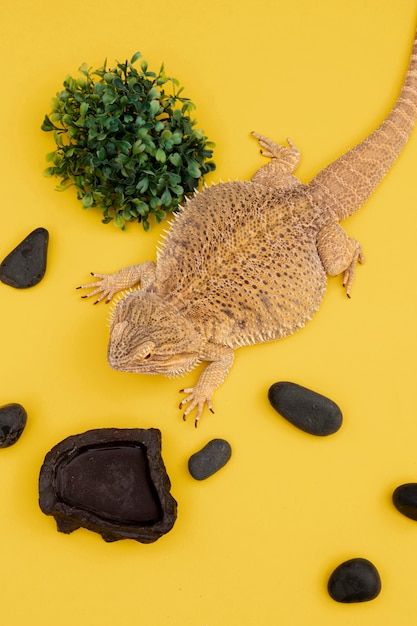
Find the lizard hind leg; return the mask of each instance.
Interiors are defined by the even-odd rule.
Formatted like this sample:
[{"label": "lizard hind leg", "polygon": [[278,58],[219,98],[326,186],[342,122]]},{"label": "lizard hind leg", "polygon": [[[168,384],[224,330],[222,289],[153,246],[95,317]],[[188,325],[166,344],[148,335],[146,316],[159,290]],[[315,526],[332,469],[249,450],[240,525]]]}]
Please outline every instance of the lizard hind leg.
[{"label": "lizard hind leg", "polygon": [[288,146],[281,145],[262,135],[252,132],[252,136],[257,139],[261,147],[261,154],[266,157],[271,159],[271,161],[258,170],[252,178],[253,182],[276,188],[282,191],[293,188],[301,184],[299,180],[293,175],[299,164],[300,160],[300,153],[290,139],[287,140]]},{"label": "lizard hind leg", "polygon": [[358,241],[348,236],[347,234],[339,224],[334,222],[326,225],[320,230],[317,240],[317,246],[320,258],[326,271],[331,277],[343,273],[343,284],[349,297],[355,274],[356,262],[364,263],[364,257],[361,246]]}]

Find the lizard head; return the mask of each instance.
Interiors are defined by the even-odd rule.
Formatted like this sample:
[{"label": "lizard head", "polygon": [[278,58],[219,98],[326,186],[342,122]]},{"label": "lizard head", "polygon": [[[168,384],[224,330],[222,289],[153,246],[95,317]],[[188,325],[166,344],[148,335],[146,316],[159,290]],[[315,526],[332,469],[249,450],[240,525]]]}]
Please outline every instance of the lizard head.
[{"label": "lizard head", "polygon": [[172,377],[186,373],[198,364],[202,338],[190,322],[186,319],[171,305],[154,294],[147,292],[136,291],[121,299],[117,304],[112,314],[108,350],[108,362],[113,369],[126,372],[154,374],[161,374]]}]

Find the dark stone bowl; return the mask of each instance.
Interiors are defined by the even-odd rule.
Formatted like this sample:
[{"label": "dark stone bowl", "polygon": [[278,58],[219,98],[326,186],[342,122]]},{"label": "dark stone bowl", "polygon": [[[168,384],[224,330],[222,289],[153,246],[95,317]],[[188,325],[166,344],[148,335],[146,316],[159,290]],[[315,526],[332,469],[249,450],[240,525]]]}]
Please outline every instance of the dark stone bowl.
[{"label": "dark stone bowl", "polygon": [[154,542],[172,528],[176,519],[177,503],[170,493],[171,485],[161,455],[161,432],[156,429],[109,429],[92,430],[69,437],[59,443],[46,455],[39,477],[39,506],[45,514],[54,516],[59,532],[70,533],[82,527],[100,534],[105,541],[109,542],[121,539],[132,539],[144,543]]}]

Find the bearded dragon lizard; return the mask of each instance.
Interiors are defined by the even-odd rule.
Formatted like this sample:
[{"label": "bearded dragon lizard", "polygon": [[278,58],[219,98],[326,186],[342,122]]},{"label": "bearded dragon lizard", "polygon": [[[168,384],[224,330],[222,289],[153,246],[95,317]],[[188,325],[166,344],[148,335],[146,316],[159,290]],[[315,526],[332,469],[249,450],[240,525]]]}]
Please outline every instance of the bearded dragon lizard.
[{"label": "bearded dragon lizard", "polygon": [[183,390],[187,395],[180,403],[185,418],[194,408],[196,426],[206,405],[212,411],[212,395],[229,373],[237,347],[280,339],[302,328],[318,309],[324,294],[328,275],[343,274],[346,293],[350,295],[356,264],[365,261],[360,244],[346,234],[339,223],[361,207],[389,170],[409,138],[417,117],[417,35],[409,66],[399,97],[388,116],[376,130],[360,143],[324,169],[306,185],[294,176],[299,160],[299,152],[289,139],[288,146],[279,145],[264,136],[253,133],[262,148],[261,153],[270,159],[250,180],[222,183],[205,188],[186,201],[175,217],[155,263],[150,261],[123,268],[114,274],[92,274],[98,280],[81,286],[92,291],[82,297],[97,296],[96,302],[110,301],[117,292],[140,286],[121,297],[113,309],[108,348],[108,363],[116,370],[170,376],[183,375],[202,361],[210,363],[202,372],[195,386]]}]

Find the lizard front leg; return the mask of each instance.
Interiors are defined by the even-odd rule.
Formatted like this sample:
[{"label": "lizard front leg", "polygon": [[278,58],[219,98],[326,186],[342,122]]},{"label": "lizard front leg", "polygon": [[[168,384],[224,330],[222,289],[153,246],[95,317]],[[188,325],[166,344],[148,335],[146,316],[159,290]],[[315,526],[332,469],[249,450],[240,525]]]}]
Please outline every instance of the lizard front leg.
[{"label": "lizard front leg", "polygon": [[262,149],[260,154],[271,159],[271,161],[259,169],[254,175],[251,180],[256,183],[284,191],[291,189],[301,184],[298,178],[292,175],[299,165],[300,157],[300,152],[288,138],[288,146],[278,144],[266,137],[254,132],[252,134],[258,141]]},{"label": "lizard front leg", "polygon": [[321,229],[318,235],[317,242],[317,247],[321,260],[326,271],[329,275],[335,276],[343,272],[343,285],[345,286],[347,296],[350,297],[351,288],[354,278],[356,263],[364,263],[364,257],[361,246],[358,241],[349,237],[340,225],[336,222],[332,222]]},{"label": "lizard front leg", "polygon": [[113,296],[119,292],[133,287],[139,284],[143,290],[154,283],[155,275],[155,264],[150,260],[140,264],[126,267],[113,274],[104,274],[92,273],[92,276],[98,279],[94,282],[82,285],[76,289],[94,289],[91,292],[81,297],[86,298],[94,296],[98,296],[94,304],[96,304],[103,300],[109,303]]},{"label": "lizard front leg", "polygon": [[184,420],[194,408],[197,410],[195,421],[196,428],[206,404],[211,412],[213,412],[212,399],[215,390],[222,384],[231,368],[234,360],[234,353],[232,349],[226,346],[214,344],[207,344],[204,354],[200,358],[205,361],[212,361],[203,371],[194,387],[181,390],[189,395],[181,401],[180,406],[181,409],[186,406],[183,416]]}]

